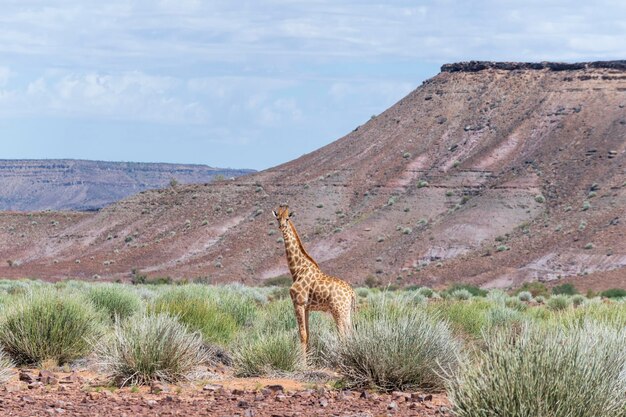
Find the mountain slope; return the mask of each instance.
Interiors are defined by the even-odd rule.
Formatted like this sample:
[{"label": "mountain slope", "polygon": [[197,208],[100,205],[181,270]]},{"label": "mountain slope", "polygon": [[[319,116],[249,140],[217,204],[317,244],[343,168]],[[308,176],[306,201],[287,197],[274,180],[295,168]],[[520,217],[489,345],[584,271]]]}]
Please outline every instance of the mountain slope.
[{"label": "mountain slope", "polygon": [[443,71],[378,116],[332,144],[281,166],[234,180],[144,192],[92,214],[0,215],[0,256],[20,266],[0,266],[0,276],[91,277],[128,278],[131,267],[153,276],[206,277],[219,281],[261,282],[266,278],[287,272],[283,249],[270,210],[285,201],[297,212],[294,221],[308,250],[325,271],[360,283],[369,275],[384,283],[414,283],[438,285],[457,280],[504,287],[530,280],[574,279],[581,287],[626,285],[626,243],[625,235],[626,179],[626,64],[622,62],[575,64],[462,63],[443,66]]},{"label": "mountain slope", "polygon": [[0,210],[36,211],[41,210],[95,210],[143,190],[166,187],[172,179],[182,183],[199,183],[211,181],[215,176],[230,177],[239,176],[254,171],[216,168],[201,165],[154,163],[116,162],[77,160],[0,160]]}]

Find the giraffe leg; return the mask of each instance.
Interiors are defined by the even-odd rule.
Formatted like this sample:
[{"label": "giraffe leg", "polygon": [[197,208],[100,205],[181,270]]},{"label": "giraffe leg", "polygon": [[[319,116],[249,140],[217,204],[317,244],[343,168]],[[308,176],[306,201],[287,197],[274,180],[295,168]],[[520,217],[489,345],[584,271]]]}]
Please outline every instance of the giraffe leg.
[{"label": "giraffe leg", "polygon": [[340,338],[340,339],[344,339],[347,333],[347,324],[345,319],[340,312],[333,312],[333,316]]},{"label": "giraffe leg", "polygon": [[298,326],[302,352],[305,359],[306,357],[308,341],[308,311],[304,305],[298,305],[294,304],[294,307]]}]

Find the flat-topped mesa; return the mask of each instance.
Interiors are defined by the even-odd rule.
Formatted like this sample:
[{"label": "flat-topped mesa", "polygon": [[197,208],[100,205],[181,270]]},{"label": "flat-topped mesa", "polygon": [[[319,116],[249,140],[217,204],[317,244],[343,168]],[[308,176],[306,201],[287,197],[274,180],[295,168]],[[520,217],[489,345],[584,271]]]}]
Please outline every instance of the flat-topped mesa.
[{"label": "flat-topped mesa", "polygon": [[626,71],[626,60],[616,60],[612,61],[601,61],[573,63],[551,62],[540,62],[536,63],[522,62],[504,62],[482,61],[470,61],[448,64],[444,64],[441,68],[441,72],[476,72],[488,69],[509,70],[507,71],[518,70],[542,70],[546,69],[552,71],[569,71],[587,69],[609,69],[622,70]]}]

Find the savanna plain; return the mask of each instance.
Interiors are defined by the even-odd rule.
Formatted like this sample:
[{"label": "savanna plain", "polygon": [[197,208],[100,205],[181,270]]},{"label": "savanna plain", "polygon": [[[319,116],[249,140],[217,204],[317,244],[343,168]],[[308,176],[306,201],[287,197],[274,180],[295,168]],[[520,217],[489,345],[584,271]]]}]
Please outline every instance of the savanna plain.
[{"label": "savanna plain", "polygon": [[97,283],[63,281],[52,284],[37,280],[0,280],[0,375],[3,385],[0,400],[1,415],[176,415],[305,416],[309,415],[366,416],[388,415],[511,416],[616,416],[626,415],[626,330],[625,291],[617,289],[581,295],[571,283],[549,288],[540,283],[531,283],[510,293],[458,284],[436,291],[427,287],[388,288],[356,288],[359,303],[352,330],[344,339],[340,339],[330,316],[312,312],[310,345],[305,359],[301,353],[292,303],[289,296],[290,277],[279,277],[258,288],[234,284],[220,286],[201,283],[162,283],[144,279],[135,284]]}]

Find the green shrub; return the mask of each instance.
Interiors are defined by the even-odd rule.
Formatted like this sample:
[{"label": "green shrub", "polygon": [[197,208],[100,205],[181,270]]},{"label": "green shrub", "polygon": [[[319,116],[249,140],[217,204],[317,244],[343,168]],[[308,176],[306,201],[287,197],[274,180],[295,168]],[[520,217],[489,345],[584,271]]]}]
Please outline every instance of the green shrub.
[{"label": "green shrub", "polygon": [[576,307],[577,307],[583,304],[586,300],[586,299],[583,295],[579,294],[576,294],[571,297],[572,304]]},{"label": "green shrub", "polygon": [[518,299],[521,301],[527,302],[532,301],[533,297],[530,291],[522,291],[517,294]]},{"label": "green shrub", "polygon": [[348,386],[372,387],[384,391],[422,389],[439,389],[443,387],[441,376],[442,369],[452,373],[458,365],[460,347],[447,323],[433,318],[420,309],[412,308],[402,301],[394,305],[393,301],[385,300],[373,306],[367,315],[358,314],[355,319],[355,328],[345,339],[333,345],[329,355]]},{"label": "green shrub", "polygon": [[86,294],[88,299],[93,303],[96,308],[100,309],[113,320],[116,318],[123,319],[130,316],[139,311],[142,306],[141,300],[137,294],[127,287],[116,285],[98,285],[90,288]]},{"label": "green shrub", "polygon": [[535,301],[539,304],[544,304],[545,302],[545,297],[542,295],[538,295],[540,296],[535,297]]},{"label": "green shrub", "polygon": [[281,275],[265,280],[262,285],[268,287],[271,286],[286,287],[290,287],[293,283],[293,278],[289,275]]},{"label": "green shrub", "polygon": [[485,297],[488,293],[488,291],[482,289],[476,286],[469,284],[457,284],[452,285],[445,290],[446,293],[450,294],[457,290],[466,290],[470,292],[472,296]]},{"label": "green shrub", "polygon": [[519,311],[525,311],[528,307],[529,306],[518,298],[514,297],[509,297],[505,302],[505,306],[512,309]]},{"label": "green shrub", "polygon": [[562,311],[568,309],[572,305],[572,301],[570,297],[566,295],[555,295],[549,298],[547,302],[547,306],[550,310],[555,311]]},{"label": "green shrub", "polygon": [[519,328],[526,320],[525,316],[518,310],[499,305],[487,310],[485,317],[485,326],[487,329],[491,329],[500,327],[504,329],[510,329],[517,326]]},{"label": "green shrub", "polygon": [[532,297],[534,298],[538,296],[543,296],[545,297],[549,295],[548,288],[543,283],[539,282],[525,282],[520,288],[516,290],[515,295],[519,294],[521,292],[527,291],[531,293]]},{"label": "green shrub", "polygon": [[624,394],[626,390],[626,333],[623,329],[615,330],[596,324],[588,323],[581,328],[565,329],[554,327],[523,325],[521,330],[501,331],[485,333],[484,350],[480,351],[476,361],[463,362],[457,375],[449,374],[447,387],[455,415],[461,417],[481,417],[504,416],[511,417],[550,416],[604,417],[625,415],[626,401]]},{"label": "green shrub", "polygon": [[165,314],[145,315],[116,323],[112,334],[96,345],[95,349],[99,361],[113,382],[121,386],[139,384],[147,384],[154,380],[173,382],[188,379],[191,373],[199,366],[208,360],[209,355],[203,346],[203,341],[200,333],[192,333],[175,318]]},{"label": "green shrub", "polygon": [[302,368],[304,364],[299,338],[296,329],[267,331],[260,327],[258,332],[253,335],[248,335],[240,341],[234,349],[233,356],[233,362],[236,376],[247,377],[274,375],[289,372],[293,372]]},{"label": "green shrub", "polygon": [[474,337],[478,337],[485,324],[485,313],[492,307],[492,303],[486,300],[478,298],[474,298],[467,302],[444,301],[427,305],[426,309],[431,312],[436,316],[448,320],[454,331],[467,334]]},{"label": "green shrub", "polygon": [[540,203],[545,203],[545,197],[541,194],[537,194],[539,195],[536,195],[534,199],[535,199],[536,202],[542,204]]},{"label": "green shrub", "polygon": [[51,360],[61,364],[87,355],[91,349],[90,340],[98,336],[101,329],[101,318],[88,301],[82,299],[79,295],[60,293],[53,289],[40,289],[15,298],[6,305],[0,325],[0,344],[8,355],[18,364],[38,364],[44,361]]},{"label": "green shrub", "polygon": [[450,295],[451,298],[457,300],[469,300],[472,296],[472,295],[468,290],[464,289],[460,289],[453,291]]},{"label": "green shrub", "polygon": [[434,293],[434,291],[430,288],[426,287],[422,287],[418,289],[417,292],[427,298],[429,298],[433,297]]},{"label": "green shrub", "polygon": [[258,289],[251,287],[247,287],[241,284],[230,284],[224,286],[212,287],[210,293],[210,298],[219,308],[223,310],[233,318],[238,326],[249,326],[253,324],[258,310],[258,306],[267,303],[267,297],[261,293]]},{"label": "green shrub", "polygon": [[614,289],[609,289],[601,292],[600,294],[602,297],[611,298],[619,298],[626,297],[626,290],[619,288],[612,288]]},{"label": "green shrub", "polygon": [[149,311],[155,314],[167,313],[173,316],[177,316],[179,321],[193,331],[199,331],[205,341],[222,345],[226,344],[232,340],[238,329],[237,321],[209,298],[206,292],[195,291],[189,286],[172,289],[159,295],[149,307]]},{"label": "green shrub", "polygon": [[578,291],[573,284],[569,283],[566,283],[564,284],[557,285],[552,288],[552,294],[553,294],[560,295],[558,294],[567,295],[572,295],[580,293]]}]

